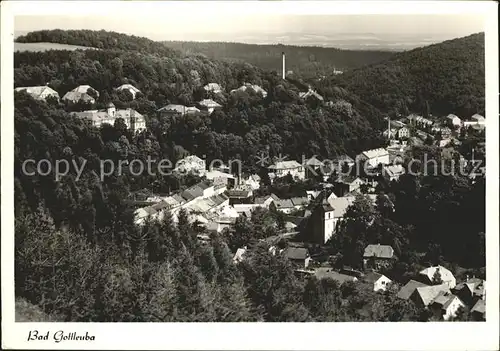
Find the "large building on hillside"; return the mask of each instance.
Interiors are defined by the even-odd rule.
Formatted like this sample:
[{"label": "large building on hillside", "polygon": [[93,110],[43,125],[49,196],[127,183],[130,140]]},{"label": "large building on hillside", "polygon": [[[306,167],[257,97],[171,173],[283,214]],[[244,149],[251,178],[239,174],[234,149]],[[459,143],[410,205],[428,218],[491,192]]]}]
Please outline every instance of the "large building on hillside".
[{"label": "large building on hillside", "polygon": [[104,124],[114,125],[115,121],[120,118],[123,119],[127,127],[135,132],[145,130],[146,128],[146,122],[144,116],[138,112],[130,108],[117,110],[113,103],[109,103],[106,110],[92,110],[80,112],[74,112],[73,115],[87,120],[93,125],[91,126],[99,127]]},{"label": "large building on hillside", "polygon": [[385,165],[390,164],[389,153],[386,149],[382,148],[377,148],[379,149],[374,149],[362,152],[362,153],[356,156],[356,162],[361,163],[368,163],[369,166],[374,168],[380,164]]},{"label": "large building on hillside", "polygon": [[47,86],[32,86],[30,87],[21,87],[15,88],[16,93],[17,92],[21,92],[23,91],[32,96],[34,99],[39,100],[45,100],[50,97],[57,98],[55,99],[59,100],[59,95],[56,91],[51,88]]}]

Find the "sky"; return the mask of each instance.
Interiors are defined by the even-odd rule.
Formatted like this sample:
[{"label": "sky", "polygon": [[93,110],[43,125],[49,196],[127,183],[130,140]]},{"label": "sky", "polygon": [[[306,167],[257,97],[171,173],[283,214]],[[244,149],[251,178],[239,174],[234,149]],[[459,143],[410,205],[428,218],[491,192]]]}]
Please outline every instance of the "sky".
[{"label": "sky", "polygon": [[285,33],[307,34],[317,36],[316,41],[323,36],[339,39],[355,36],[359,39],[376,37],[385,39],[405,36],[420,39],[432,39],[436,41],[464,36],[484,30],[481,17],[477,14],[431,15],[303,15],[290,14],[288,15],[256,14],[224,16],[212,13],[208,15],[198,12],[183,16],[164,13],[141,16],[124,15],[116,16],[16,16],[14,22],[16,34],[43,29],[87,29],[98,30],[102,29],[148,37],[154,40],[184,40],[205,41],[218,40],[244,42],[256,42],[279,41],[281,36]]}]

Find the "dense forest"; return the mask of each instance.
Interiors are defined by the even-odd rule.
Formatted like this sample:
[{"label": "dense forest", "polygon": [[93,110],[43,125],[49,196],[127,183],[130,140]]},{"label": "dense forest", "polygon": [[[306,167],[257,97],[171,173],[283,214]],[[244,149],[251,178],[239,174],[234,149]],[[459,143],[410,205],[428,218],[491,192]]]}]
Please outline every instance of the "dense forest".
[{"label": "dense forest", "polygon": [[385,51],[378,51],[346,50],[334,48],[282,45],[265,45],[219,42],[196,42],[166,41],[164,45],[188,54],[196,54],[201,53],[211,58],[236,62],[247,62],[262,69],[281,72],[282,63],[281,56],[283,51],[286,56],[286,71],[292,71],[296,75],[309,78],[313,77],[330,76],[334,70],[344,71],[383,61],[391,57],[393,53]]},{"label": "dense forest", "polygon": [[[370,321],[429,320],[429,315],[409,302],[396,299],[394,291],[378,294],[364,284],[338,284],[332,280],[298,279],[286,257],[270,255],[268,244],[257,240],[276,234],[277,214],[270,211],[254,211],[251,219],[239,219],[232,230],[213,235],[208,243],[196,240],[203,229],[188,222],[186,213],[181,212],[176,225],[168,215],[162,222],[149,222],[142,228],[135,227],[133,209],[126,202],[132,192],[146,188],[156,192],[167,192],[185,188],[197,180],[188,177],[124,174],[99,177],[101,160],[139,160],[168,158],[175,161],[191,153],[225,160],[241,158],[247,172],[260,172],[255,156],[265,149],[273,156],[283,153],[300,160],[302,154],[332,158],[345,153],[354,155],[362,150],[383,145],[378,132],[384,114],[369,103],[371,96],[352,95],[347,87],[340,87],[328,79],[321,88],[332,106],[322,106],[315,100],[299,100],[297,84],[282,80],[279,75],[245,63],[229,63],[193,54],[186,55],[167,48],[165,52],[153,42],[115,33],[84,31],[56,32],[67,44],[102,47],[98,50],[23,52],[14,53],[14,86],[49,85],[62,95],[80,84],[88,84],[100,92],[98,103],[78,108],[102,108],[111,101],[119,108],[132,107],[146,116],[148,131],[133,134],[120,119],[114,124],[95,128],[67,113],[72,108],[54,100],[38,101],[25,93],[16,93],[14,117],[16,287],[17,302],[24,310],[45,320],[82,321]],[[395,204],[396,213],[388,214],[381,202],[374,207],[359,199],[350,211],[338,237],[329,244],[332,253],[343,252],[338,262],[356,266],[362,246],[374,240],[394,245],[401,257],[401,264],[386,274],[399,275],[413,271],[427,262],[453,262],[469,269],[479,269],[484,266],[484,207],[484,181],[470,185],[463,177],[408,177],[384,189]],[[157,109],[169,103],[192,104],[208,96],[222,104],[223,108],[211,114],[168,118],[155,114]],[[53,166],[58,159],[85,166],[79,178],[73,168],[61,179],[22,172],[23,160],[47,159]],[[231,250],[249,240],[255,245],[247,259],[238,265],[233,264]],[[250,90],[227,94],[245,82],[261,85],[268,93],[265,98]],[[122,83],[131,83],[142,91],[135,99],[113,90]],[[215,81],[224,87],[225,93],[215,95],[205,92],[203,85]],[[376,225],[367,229],[367,215]],[[51,41],[50,33],[40,41]],[[431,252],[425,257],[418,256],[423,251]],[[24,38],[38,38],[34,33]],[[430,146],[428,152],[438,152]]]},{"label": "dense forest", "polygon": [[321,81],[317,83],[324,86],[326,90],[333,85],[342,87],[351,93],[355,94],[381,111],[391,113],[396,116],[400,114],[405,115],[411,112],[416,112],[426,115],[433,114],[439,116],[444,116],[453,113],[463,118],[467,118],[476,113],[484,115],[485,101],[485,64],[484,33],[479,33],[462,38],[451,40],[406,52],[398,53],[382,62],[351,70],[341,75],[335,77],[329,82]]}]

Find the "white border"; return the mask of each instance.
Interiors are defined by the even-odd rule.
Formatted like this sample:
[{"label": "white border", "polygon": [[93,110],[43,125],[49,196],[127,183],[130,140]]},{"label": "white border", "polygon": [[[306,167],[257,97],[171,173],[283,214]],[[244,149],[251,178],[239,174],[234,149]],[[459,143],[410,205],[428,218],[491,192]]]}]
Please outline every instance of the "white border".
[{"label": "white border", "polygon": [[[2,278],[2,348],[45,349],[219,349],[223,350],[238,349],[268,350],[272,349],[313,350],[341,349],[352,350],[418,350],[429,349],[452,350],[498,350],[499,312],[498,298],[499,294],[498,185],[498,38],[497,2],[466,1],[379,2],[375,1],[337,2],[312,1],[268,2],[155,2],[112,2],[1,1],[1,78],[1,138],[2,146],[1,150]],[[228,15],[257,14],[468,14],[484,14],[486,37],[486,114],[489,125],[486,132],[488,160],[487,171],[487,281],[488,287],[487,322],[483,323],[256,323],[82,323],[14,323],[13,246],[14,240],[13,201],[13,16],[18,15],[93,15],[133,13],[137,16],[161,15],[164,10],[170,13],[195,13],[207,16],[213,13]],[[97,336],[95,342],[26,342],[28,331],[34,329],[56,332],[61,329],[67,332],[77,331]]]}]

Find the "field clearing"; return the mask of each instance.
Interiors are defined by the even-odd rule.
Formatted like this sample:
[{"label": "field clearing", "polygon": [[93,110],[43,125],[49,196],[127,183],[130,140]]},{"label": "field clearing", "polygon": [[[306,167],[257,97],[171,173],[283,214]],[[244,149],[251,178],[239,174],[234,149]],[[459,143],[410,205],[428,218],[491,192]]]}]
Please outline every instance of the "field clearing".
[{"label": "field clearing", "polygon": [[79,49],[87,50],[88,49],[94,49],[96,48],[82,46],[54,43],[47,42],[27,43],[22,43],[14,42],[14,52],[19,51],[31,51],[38,52],[36,51],[59,50],[66,50],[73,51]]}]

